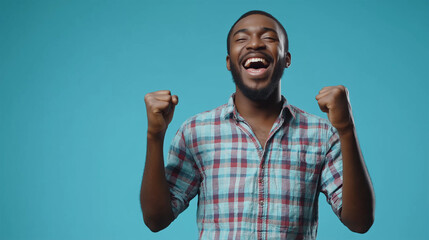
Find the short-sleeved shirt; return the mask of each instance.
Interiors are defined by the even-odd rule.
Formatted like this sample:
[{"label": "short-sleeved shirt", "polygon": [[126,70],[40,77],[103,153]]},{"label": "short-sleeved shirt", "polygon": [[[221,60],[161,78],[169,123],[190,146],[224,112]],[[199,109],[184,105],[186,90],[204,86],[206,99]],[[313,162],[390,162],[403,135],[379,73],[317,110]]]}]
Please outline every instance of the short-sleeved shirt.
[{"label": "short-sleeved shirt", "polygon": [[169,151],[166,169],[166,174],[170,189],[173,213],[176,217],[188,207],[190,201],[198,194],[197,222],[200,239],[315,239],[317,234],[318,216],[318,198],[320,192],[324,193],[335,214],[340,218],[342,203],[342,160],[339,137],[335,128],[325,119],[305,112],[292,105],[282,96],[283,107],[271,130],[264,148],[258,141],[250,126],[234,107],[234,93],[227,103],[215,109],[195,115],[184,122],[174,137]]}]

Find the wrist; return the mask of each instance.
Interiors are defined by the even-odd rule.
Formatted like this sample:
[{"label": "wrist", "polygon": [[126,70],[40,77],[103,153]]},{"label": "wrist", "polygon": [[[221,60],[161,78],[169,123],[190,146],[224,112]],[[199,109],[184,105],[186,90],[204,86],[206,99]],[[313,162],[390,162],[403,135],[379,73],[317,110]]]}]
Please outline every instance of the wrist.
[{"label": "wrist", "polygon": [[348,125],[340,128],[336,128],[338,132],[339,135],[342,136],[353,134],[355,133],[355,128],[354,124],[350,124]]},{"label": "wrist", "polygon": [[155,132],[148,130],[147,133],[147,139],[150,140],[159,141],[163,141],[165,136],[165,131],[159,132]]}]

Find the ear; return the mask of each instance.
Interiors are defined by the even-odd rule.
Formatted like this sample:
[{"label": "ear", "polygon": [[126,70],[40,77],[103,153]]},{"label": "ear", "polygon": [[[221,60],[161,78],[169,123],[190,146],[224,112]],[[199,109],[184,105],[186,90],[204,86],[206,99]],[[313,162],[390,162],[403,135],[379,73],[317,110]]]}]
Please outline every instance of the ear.
[{"label": "ear", "polygon": [[291,56],[290,52],[287,52],[286,55],[286,64],[285,68],[288,68],[291,64]]},{"label": "ear", "polygon": [[230,70],[231,72],[230,63],[230,57],[231,56],[227,55],[226,60],[226,66],[229,72]]}]

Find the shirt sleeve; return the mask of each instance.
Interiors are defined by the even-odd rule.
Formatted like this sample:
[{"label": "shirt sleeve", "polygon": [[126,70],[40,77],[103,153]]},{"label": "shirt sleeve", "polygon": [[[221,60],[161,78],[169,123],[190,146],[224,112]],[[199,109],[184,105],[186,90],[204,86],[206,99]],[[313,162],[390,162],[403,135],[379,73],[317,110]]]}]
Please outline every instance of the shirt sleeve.
[{"label": "shirt sleeve", "polygon": [[328,202],[331,206],[337,217],[341,219],[342,199],[343,175],[343,167],[341,149],[340,141],[339,136],[337,131],[334,127],[330,126],[328,130],[327,139],[327,144],[325,157],[325,161],[324,165],[322,169],[321,184],[321,191],[326,197]]},{"label": "shirt sleeve", "polygon": [[175,218],[189,206],[189,202],[195,197],[198,192],[200,183],[200,176],[199,171],[190,150],[187,145],[185,137],[189,135],[185,133],[185,124],[178,131],[173,139],[168,155],[167,165],[165,169],[166,174],[166,178],[170,188],[172,209]]}]

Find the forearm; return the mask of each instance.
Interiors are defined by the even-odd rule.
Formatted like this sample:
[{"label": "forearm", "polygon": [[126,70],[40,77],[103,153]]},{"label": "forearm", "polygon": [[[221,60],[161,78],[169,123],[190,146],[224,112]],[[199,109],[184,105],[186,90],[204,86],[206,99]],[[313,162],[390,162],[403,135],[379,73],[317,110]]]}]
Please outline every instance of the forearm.
[{"label": "forearm", "polygon": [[164,135],[160,136],[153,136],[148,133],[147,144],[147,151],[145,167],[142,181],[140,198],[143,215],[146,225],[153,231],[158,231],[168,226],[174,218],[171,206],[171,201],[169,187],[165,175],[163,152],[163,147]]},{"label": "forearm", "polygon": [[375,202],[372,184],[368,173],[365,164],[359,145],[354,126],[348,129],[339,131],[340,137],[341,147],[343,162],[343,199],[341,217],[343,223],[353,231],[363,233],[369,230],[374,220],[374,210]]}]

